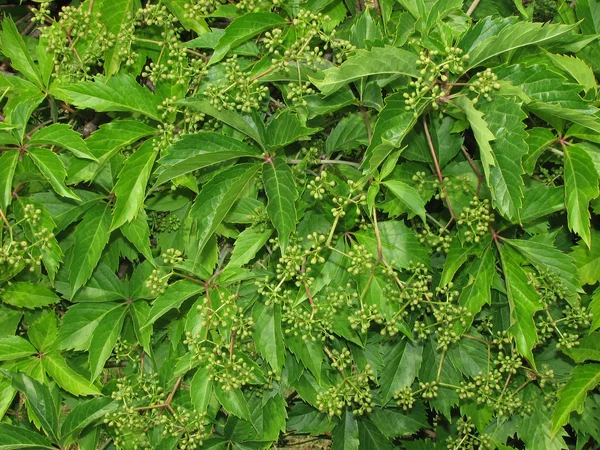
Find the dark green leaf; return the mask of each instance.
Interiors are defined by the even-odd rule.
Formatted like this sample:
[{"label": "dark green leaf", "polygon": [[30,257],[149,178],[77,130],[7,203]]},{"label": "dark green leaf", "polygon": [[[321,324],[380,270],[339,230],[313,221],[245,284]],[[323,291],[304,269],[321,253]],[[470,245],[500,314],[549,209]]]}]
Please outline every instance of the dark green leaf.
[{"label": "dark green leaf", "polygon": [[297,216],[295,203],[298,197],[293,174],[290,168],[282,158],[278,158],[265,164],[263,170],[263,180],[268,200],[267,210],[270,218],[278,234],[281,251],[285,253],[289,240],[289,236],[295,231]]}]

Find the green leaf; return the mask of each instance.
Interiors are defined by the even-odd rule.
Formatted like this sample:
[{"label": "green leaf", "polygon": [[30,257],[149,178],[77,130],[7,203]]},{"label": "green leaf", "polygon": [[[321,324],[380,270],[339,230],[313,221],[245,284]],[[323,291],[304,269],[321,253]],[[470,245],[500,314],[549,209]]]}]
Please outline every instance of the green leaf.
[{"label": "green leaf", "polygon": [[[245,134],[256,142],[262,147],[264,147],[264,129],[262,129],[262,123],[257,124],[252,118],[246,115],[242,115],[236,112],[225,109],[219,109],[211,105],[209,101],[199,98],[190,98],[179,101],[182,105],[211,116],[223,122],[241,132]],[[220,138],[225,138],[225,135],[217,134]],[[241,144],[241,142],[236,140],[237,144]]]},{"label": "green leaf", "polygon": [[564,147],[564,175],[566,204],[569,228],[580,236],[590,249],[592,244],[591,239],[590,223],[589,200],[596,198],[600,194],[599,187],[600,177],[594,166],[593,161],[589,155],[584,149],[577,145],[572,145]]},{"label": "green leaf", "polygon": [[490,130],[487,123],[483,118],[484,114],[476,109],[472,101],[467,96],[460,96],[451,101],[464,112],[470,125],[479,148],[480,156],[486,179],[490,183],[491,167],[496,164],[492,148],[490,142],[494,140],[495,136]]},{"label": "green leaf", "polygon": [[132,221],[137,215],[143,206],[146,188],[156,156],[157,150],[154,146],[152,140],[148,140],[136,151],[128,158],[119,174],[117,183],[114,188],[114,193],[117,198],[110,227],[111,231],[118,228],[124,224]]},{"label": "green leaf", "polygon": [[33,134],[29,140],[28,145],[55,145],[66,149],[72,152],[76,157],[95,161],[96,157],[91,153],[86,143],[77,132],[75,132],[68,124],[53,124],[40,129]]},{"label": "green leaf", "polygon": [[55,449],[47,439],[39,433],[20,427],[4,423],[0,423],[0,450],[34,449],[38,449],[42,448],[47,449]]},{"label": "green leaf", "polygon": [[590,238],[592,244],[590,248],[582,241],[580,241],[571,254],[577,267],[578,277],[582,285],[593,285],[600,281],[600,232],[592,229]]},{"label": "green leaf", "polygon": [[57,155],[51,151],[46,149],[34,149],[29,151],[29,155],[42,174],[52,186],[56,193],[62,196],[76,200],[80,200],[70,189],[65,186],[64,182],[67,174],[63,164]]},{"label": "green leaf", "polygon": [[58,303],[60,299],[52,290],[40,284],[36,284],[28,282],[14,282],[4,288],[0,296],[3,302],[15,307],[31,309],[41,308]]},{"label": "green leaf", "polygon": [[386,438],[370,420],[365,419],[358,422],[359,436],[359,443],[360,441],[359,449],[366,450],[376,449],[381,450],[393,449],[394,447],[390,441]]},{"label": "green leaf", "polygon": [[511,325],[509,332],[516,342],[517,348],[520,354],[529,360],[529,361],[535,368],[535,363],[532,352],[537,340],[537,333],[535,323],[533,319],[535,313],[543,307],[538,293],[530,283],[526,274],[520,266],[518,262],[516,251],[505,245],[501,251],[501,258],[503,271],[505,276],[506,292],[508,297],[510,309],[510,321]]},{"label": "green leaf", "polygon": [[285,359],[285,348],[284,337],[282,329],[282,323],[281,306],[277,304],[267,306],[260,302],[254,304],[253,315],[255,325],[254,330],[255,345],[257,349],[277,374],[281,374]]},{"label": "green leaf", "polygon": [[[387,221],[378,223],[381,240],[383,256],[390,264],[398,270],[406,269],[415,263],[422,263],[428,266],[429,262],[428,250],[420,244],[419,240],[415,232],[400,221]],[[377,257],[377,239],[373,230],[355,232],[354,234],[359,243],[365,246],[373,256]]]},{"label": "green leaf", "polygon": [[158,100],[149,90],[143,87],[130,75],[119,73],[107,79],[101,76],[97,76],[94,81],[82,81],[61,86],[53,89],[54,95],[80,108],[88,108],[102,112],[121,111],[138,113],[160,122],[160,114],[158,110]]},{"label": "green leaf", "polygon": [[[600,332],[595,332],[585,336],[579,340],[578,344],[572,348],[563,350],[567,354],[577,363],[581,363],[587,361],[600,361]],[[595,312],[590,304],[590,309],[593,315]]]},{"label": "green leaf", "polygon": [[197,251],[200,252],[236,202],[252,182],[254,178],[260,169],[260,164],[238,164],[218,173],[205,185],[197,197],[190,211],[190,217],[197,219],[198,237]]},{"label": "green leaf", "polygon": [[405,111],[405,100],[401,93],[386,96],[384,109],[379,114],[373,132],[371,140],[364,157],[361,167],[367,168],[369,172],[374,171],[385,159],[391,151],[402,146],[404,140],[415,125],[419,115],[422,111],[424,106],[422,104],[418,105],[416,111]]},{"label": "green leaf", "polygon": [[67,199],[56,194],[52,191],[40,192],[32,196],[33,200],[38,203],[43,204],[50,214],[56,225],[54,233],[57,234],[65,229],[72,223],[76,221],[87,211],[96,204],[100,203],[104,196],[100,193],[84,190],[74,189],[73,192],[81,199],[80,203],[71,199]]},{"label": "green leaf", "polygon": [[202,368],[199,368],[194,375],[190,384],[190,395],[192,403],[196,411],[201,412],[205,412],[210,402],[213,391],[213,381],[206,371]]},{"label": "green leaf", "polygon": [[120,229],[122,234],[126,237],[145,258],[150,261],[153,261],[153,257],[150,246],[150,231],[148,223],[148,219],[145,210],[143,208],[131,222],[123,224]]},{"label": "green leaf", "polygon": [[416,403],[409,411],[405,411],[399,408],[375,408],[369,417],[377,427],[386,437],[391,439],[396,437],[413,434],[428,426],[426,411],[421,403]]},{"label": "green leaf", "polygon": [[550,415],[546,410],[544,406],[541,402],[537,402],[534,406],[532,414],[524,416],[518,428],[518,435],[525,444],[526,450],[560,450],[568,448],[562,436],[566,436],[566,432],[560,430],[560,433],[552,433],[551,429],[552,425],[552,421]]},{"label": "green leaf", "polygon": [[360,442],[359,438],[358,423],[352,414],[347,409],[342,415],[341,419],[332,432],[332,440],[333,440],[331,448],[333,450],[358,450]]},{"label": "green leaf", "polygon": [[194,296],[205,292],[205,287],[191,281],[183,279],[185,280],[179,280],[174,283],[169,285],[166,289],[154,302],[151,308],[146,321],[143,327],[150,326],[171,309],[178,308],[188,299]]},{"label": "green leaf", "polygon": [[156,133],[156,129],[142,122],[134,120],[130,120],[118,119],[102,125],[85,141],[90,151],[100,162],[104,162],[114,155],[119,150],[138,141],[138,140]]},{"label": "green leaf", "polygon": [[98,205],[90,209],[76,228],[74,234],[74,243],[70,249],[70,261],[69,280],[72,294],[74,294],[88,281],[99,261],[103,251],[110,238],[110,232],[111,210],[109,205]]},{"label": "green leaf", "polygon": [[26,397],[29,407],[45,431],[54,441],[58,441],[58,436],[59,426],[57,408],[49,388],[38,381],[23,373],[12,373],[3,371],[3,374],[11,379],[13,387],[20,391]]},{"label": "green leaf", "polygon": [[329,95],[335,92],[345,85],[364,77],[374,75],[405,75],[416,78],[421,76],[417,64],[417,56],[414,54],[402,49],[390,47],[384,48],[378,47],[374,47],[370,50],[366,50],[362,49],[358,50],[341,65],[337,67],[330,68],[324,71],[322,79],[311,78],[311,82],[325,95]]},{"label": "green leaf", "polygon": [[523,22],[516,22],[505,27],[498,33],[492,35],[478,44],[468,51],[470,56],[467,69],[479,66],[484,62],[490,59],[524,46],[549,44],[558,41],[565,35],[570,34],[577,25],[547,24]]},{"label": "green leaf", "polygon": [[61,388],[70,393],[76,396],[100,395],[100,391],[95,386],[89,382],[82,376],[69,367],[64,358],[57,353],[51,353],[45,355],[42,359],[42,364],[44,368]]},{"label": "green leaf", "polygon": [[210,132],[202,132],[197,134],[187,135],[173,144],[169,149],[169,153],[158,161],[164,169],[158,177],[155,187],[179,176],[233,159],[249,157],[260,158],[262,153],[257,149],[229,136]]},{"label": "green leaf", "polygon": [[85,428],[103,417],[108,413],[113,412],[118,408],[118,402],[114,400],[110,397],[99,397],[88,400],[78,404],[71,410],[62,424],[61,429],[61,435],[64,437],[70,436],[74,438]]},{"label": "green leaf", "polygon": [[21,73],[28,79],[40,88],[44,85],[41,74],[38,67],[34,62],[30,52],[15,24],[11,18],[7,17],[2,21],[2,34],[1,45],[3,54],[9,58],[14,69]]},{"label": "green leaf", "polygon": [[491,304],[491,286],[493,281],[495,270],[495,262],[491,248],[487,246],[480,258],[476,258],[465,270],[469,278],[467,285],[462,290],[459,299],[459,303],[466,308],[471,315],[465,318],[465,326],[457,323],[454,328],[455,332],[460,335],[469,328],[475,317],[481,310],[485,303]]},{"label": "green leaf", "polygon": [[191,14],[189,14],[189,3],[185,0],[163,0],[166,5],[182,24],[186,30],[192,30],[201,35],[208,32],[209,28],[204,18]]},{"label": "green leaf", "polygon": [[216,383],[214,386],[216,396],[220,403],[226,411],[244,420],[251,421],[251,412],[247,401],[240,389],[231,388],[227,390],[223,389],[220,383]]},{"label": "green leaf", "polygon": [[593,70],[582,60],[574,56],[552,54],[548,52],[547,55],[557,67],[572,76],[586,91],[591,90],[596,91],[598,87]]},{"label": "green leaf", "polygon": [[307,128],[304,123],[297,114],[292,113],[288,108],[281,113],[273,117],[267,128],[266,133],[267,139],[266,146],[272,151],[277,149],[299,141],[316,132],[318,128]]},{"label": "green leaf", "polygon": [[558,393],[559,399],[555,406],[555,409],[552,418],[552,435],[554,435],[568,422],[571,412],[576,411],[583,414],[584,403],[588,392],[596,387],[600,382],[600,364],[587,364],[574,367],[570,378]]},{"label": "green leaf", "polygon": [[121,307],[113,309],[102,317],[92,335],[88,349],[89,353],[90,379],[93,382],[100,374],[104,368],[106,362],[110,356],[115,345],[121,333],[122,326],[127,312],[126,308]]},{"label": "green leaf", "polygon": [[456,273],[468,259],[480,250],[480,246],[475,243],[463,246],[463,245],[459,239],[453,239],[448,250],[443,269],[442,276],[440,280],[440,286],[444,286],[453,280]]},{"label": "green leaf", "polygon": [[[67,350],[88,351],[95,330],[96,330],[104,317],[112,311],[119,308],[122,304],[109,302],[101,303],[81,303],[70,306],[64,315],[62,321],[54,346],[59,349]],[[79,292],[83,293],[84,289]]]},{"label": "green leaf", "polygon": [[557,276],[567,289],[567,295],[571,296],[575,296],[583,291],[577,277],[577,273],[575,261],[571,256],[562,252],[550,244],[529,240],[507,239],[503,241],[517,249],[522,254],[537,268],[539,272],[550,272]]},{"label": "green leaf", "polygon": [[380,379],[381,392],[383,404],[387,404],[393,397],[397,391],[412,384],[420,369],[423,355],[423,347],[421,343],[408,341],[406,339],[396,343],[389,351],[384,354],[384,364]]},{"label": "green leaf", "polygon": [[12,185],[15,172],[19,158],[19,154],[18,150],[11,150],[3,153],[0,157],[0,204],[3,210],[5,211],[11,203],[13,190],[12,189]]},{"label": "green leaf", "polygon": [[520,218],[524,224],[563,210],[565,209],[564,200],[564,189],[562,186],[558,187],[546,186],[545,184],[537,182],[532,182],[531,187],[525,190],[523,202],[523,206],[520,212]]},{"label": "green leaf", "polygon": [[520,105],[515,100],[501,97],[495,97],[493,102],[481,102],[480,111],[484,113],[484,118],[488,125],[488,130],[495,136],[495,140],[490,143],[494,162],[489,170],[488,183],[490,187],[494,204],[503,215],[515,221],[519,216],[519,211],[522,205],[523,168],[521,164],[522,157],[527,154],[528,148],[526,141],[527,135],[523,121],[527,116],[521,109]]},{"label": "green leaf", "polygon": [[214,52],[209,62],[209,65],[215,64],[224,58],[230,50],[257,35],[274,27],[285,24],[285,20],[277,14],[269,12],[257,12],[255,13],[249,13],[234,20],[227,28],[215,47]]},{"label": "green leaf", "polygon": [[403,210],[408,213],[409,218],[411,218],[415,215],[419,216],[425,224],[426,219],[425,214],[425,202],[419,194],[418,191],[409,185],[401,181],[391,180],[391,181],[382,182],[394,195],[400,203]]},{"label": "green leaf", "polygon": [[263,181],[268,201],[267,209],[270,219],[278,233],[280,247],[282,254],[285,254],[290,235],[295,231],[296,227],[297,216],[295,203],[298,197],[298,194],[294,180],[294,176],[291,169],[283,158],[275,158],[275,160],[267,162],[264,166],[263,171]]},{"label": "green leaf", "polygon": [[365,120],[361,114],[352,114],[341,119],[336,126],[332,129],[327,138],[325,145],[326,154],[329,156],[336,152],[340,152],[356,148],[360,145],[368,143],[368,134]]},{"label": "green leaf", "polygon": [[123,53],[127,54],[127,50],[131,45],[131,38],[130,40],[120,34],[122,27],[127,27],[133,16],[134,18],[137,8],[137,4],[135,0],[105,0],[100,3],[99,13],[101,22],[106,26],[106,31],[114,36],[111,42],[112,46],[104,53],[104,71],[106,76],[109,77],[117,73],[121,64]]},{"label": "green leaf", "polygon": [[4,337],[0,337],[0,361],[8,361],[23,358],[31,355],[37,352],[35,348],[25,339],[19,336],[8,336]]},{"label": "green leaf", "polygon": [[527,131],[527,136],[526,140],[528,148],[528,153],[523,161],[523,166],[528,174],[533,174],[538,157],[551,145],[556,141],[556,138],[552,132],[552,131],[546,128],[534,128]]},{"label": "green leaf", "polygon": [[46,310],[41,313],[38,317],[29,327],[27,331],[27,336],[32,344],[39,352],[41,354],[45,353],[46,351],[56,339],[58,331],[58,327],[55,312]]},{"label": "green leaf", "polygon": [[273,233],[273,230],[269,228],[257,226],[252,226],[247,228],[237,237],[233,251],[227,267],[240,267],[250,262],[263,247]]}]

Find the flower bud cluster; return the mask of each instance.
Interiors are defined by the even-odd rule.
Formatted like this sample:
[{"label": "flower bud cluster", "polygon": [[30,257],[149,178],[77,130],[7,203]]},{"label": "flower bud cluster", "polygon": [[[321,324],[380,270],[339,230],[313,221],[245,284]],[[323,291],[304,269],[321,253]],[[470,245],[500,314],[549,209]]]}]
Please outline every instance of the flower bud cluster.
[{"label": "flower bud cluster", "polygon": [[469,243],[474,242],[480,242],[481,238],[489,232],[489,226],[494,220],[494,216],[491,212],[490,200],[486,199],[481,200],[475,196],[470,202],[469,206],[464,208],[457,221],[459,226],[463,226],[467,229],[463,232],[465,242]]}]

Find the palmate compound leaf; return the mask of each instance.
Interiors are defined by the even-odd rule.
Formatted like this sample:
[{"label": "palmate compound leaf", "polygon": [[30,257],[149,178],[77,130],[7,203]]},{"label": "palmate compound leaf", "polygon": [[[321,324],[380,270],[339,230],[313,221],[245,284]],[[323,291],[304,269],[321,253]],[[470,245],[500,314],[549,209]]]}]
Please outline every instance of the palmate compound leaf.
[{"label": "palmate compound leaf", "polygon": [[594,166],[594,162],[587,152],[577,144],[563,147],[564,157],[564,173],[566,206],[569,228],[581,236],[582,239],[590,249],[592,245],[590,222],[589,202],[600,194],[599,187],[600,176]]},{"label": "palmate compound leaf", "polygon": [[298,197],[298,194],[292,171],[283,158],[276,158],[264,164],[263,173],[263,180],[268,201],[267,210],[270,218],[274,226],[278,233],[280,247],[283,255],[285,253],[289,240],[290,235],[295,231],[297,218],[296,215],[296,207],[295,203]]},{"label": "palmate compound leaf", "polygon": [[543,306],[539,295],[535,288],[530,284],[529,279],[519,264],[517,251],[506,245],[501,248],[501,259],[503,272],[505,277],[506,291],[510,308],[510,318],[511,326],[509,330],[510,335],[515,339],[518,352],[527,359],[535,368],[535,362],[533,357],[532,350],[536,343],[538,338],[535,323],[533,317]]},{"label": "palmate compound leaf", "polygon": [[600,382],[600,364],[586,364],[576,366],[573,370],[570,378],[558,393],[559,399],[555,406],[554,413],[552,417],[552,434],[554,435],[568,422],[571,412],[576,411],[581,414],[583,412],[584,404],[588,392],[596,387]]}]

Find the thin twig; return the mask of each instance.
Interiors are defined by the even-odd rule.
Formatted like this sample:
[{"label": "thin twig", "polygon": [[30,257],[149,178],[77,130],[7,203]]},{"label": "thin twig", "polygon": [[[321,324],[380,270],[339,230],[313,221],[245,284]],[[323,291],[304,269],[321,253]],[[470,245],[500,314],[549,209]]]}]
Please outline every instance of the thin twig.
[{"label": "thin twig", "polygon": [[450,213],[452,219],[456,219],[448,197],[444,184],[443,177],[434,146],[426,119],[424,116],[422,120],[425,132],[428,145],[433,159],[437,177],[440,183],[445,202]]},{"label": "thin twig", "polygon": [[371,141],[372,133],[370,122],[368,115],[366,110],[362,104],[361,105],[360,103],[359,108],[361,111],[367,130],[368,141],[370,142]]},{"label": "thin twig", "polygon": [[373,224],[377,242],[377,263],[381,262],[383,259],[382,247],[382,243],[377,220],[376,208],[374,206],[372,211],[373,217]]},{"label": "thin twig", "polygon": [[480,171],[479,171],[464,145],[463,146],[462,144],[461,149],[464,155],[468,161],[472,169],[476,175],[478,179],[478,183],[476,191],[477,196],[479,193],[483,177]]},{"label": "thin twig", "polygon": [[[321,164],[333,164],[348,165],[356,168],[360,168],[360,163],[358,163],[350,161],[341,160],[333,159],[335,160],[327,159],[322,159],[318,161]],[[290,164],[299,164],[305,161],[301,159],[287,159],[286,162]]]},{"label": "thin twig", "polygon": [[477,7],[480,1],[481,0],[474,0],[473,2],[468,9],[466,13],[467,16],[471,16],[471,15]]}]

